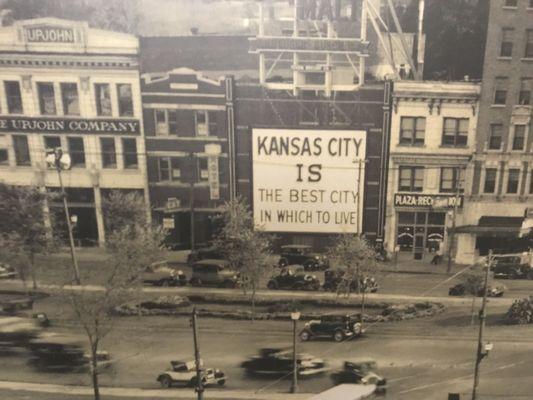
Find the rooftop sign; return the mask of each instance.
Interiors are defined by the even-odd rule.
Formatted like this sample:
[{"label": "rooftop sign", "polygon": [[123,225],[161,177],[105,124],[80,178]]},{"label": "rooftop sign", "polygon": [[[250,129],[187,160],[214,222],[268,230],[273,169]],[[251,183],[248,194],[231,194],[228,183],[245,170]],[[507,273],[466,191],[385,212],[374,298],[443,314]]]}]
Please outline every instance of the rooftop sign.
[{"label": "rooftop sign", "polygon": [[367,54],[368,47],[368,43],[363,42],[359,39],[320,38],[298,37],[286,37],[281,36],[277,37],[263,37],[251,38],[249,51],[253,53],[261,51],[281,51],[310,52],[314,53],[319,52],[329,52],[355,54]]},{"label": "rooftop sign", "polygon": [[32,43],[76,43],[76,35],[74,29],[69,27],[39,25],[41,26],[28,26],[24,28],[24,30],[27,42]]}]

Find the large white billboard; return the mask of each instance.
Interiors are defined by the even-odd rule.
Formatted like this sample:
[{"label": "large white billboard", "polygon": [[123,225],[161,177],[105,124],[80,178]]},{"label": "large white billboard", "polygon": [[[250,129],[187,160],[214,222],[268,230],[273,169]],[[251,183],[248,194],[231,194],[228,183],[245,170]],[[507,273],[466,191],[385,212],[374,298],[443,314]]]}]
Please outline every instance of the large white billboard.
[{"label": "large white billboard", "polygon": [[266,129],[252,129],[253,185],[253,207],[255,224],[270,232],[356,233],[360,233],[362,228],[362,219],[366,141],[366,131],[325,130]]}]

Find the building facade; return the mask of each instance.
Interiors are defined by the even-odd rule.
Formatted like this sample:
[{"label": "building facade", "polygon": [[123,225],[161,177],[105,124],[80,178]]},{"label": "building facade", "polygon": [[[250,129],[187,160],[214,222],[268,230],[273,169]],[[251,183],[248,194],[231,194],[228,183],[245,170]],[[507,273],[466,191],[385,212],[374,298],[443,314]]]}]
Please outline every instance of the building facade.
[{"label": "building facade", "polygon": [[[70,155],[71,168],[62,172],[62,179],[67,195],[71,215],[75,217],[74,235],[78,244],[102,244],[106,240],[102,205],[103,199],[112,189],[138,191],[144,194],[148,211],[148,200],[138,63],[138,40],[131,35],[94,29],[83,22],[44,18],[14,22],[13,26],[0,27],[0,180],[8,184],[25,186],[34,185],[49,191],[58,191],[60,186],[57,172],[49,167],[45,159],[48,152],[58,148]],[[61,204],[49,204],[51,211]]]},{"label": "building facade", "polygon": [[490,10],[483,73],[483,77],[474,160],[475,164],[468,217],[463,226],[457,229],[468,238],[468,248],[463,251],[468,254],[483,255],[490,249],[495,250],[506,247],[505,241],[511,241],[519,236],[526,210],[533,206],[533,181],[532,177],[533,161],[532,146],[533,142],[532,127],[533,51],[533,3],[529,0],[496,0],[490,2]]},{"label": "building facade", "polygon": [[169,230],[168,243],[174,248],[188,248],[197,244],[206,244],[212,237],[221,205],[231,197],[229,166],[233,128],[232,78],[210,79],[191,69],[182,68],[160,74],[150,73],[142,75],[142,94],[145,126],[148,176],[151,204],[155,218]]},{"label": "building facade", "polygon": [[462,224],[466,213],[464,197],[465,182],[471,174],[470,162],[476,145],[475,141],[480,84],[466,82],[457,83],[406,81],[394,83],[390,141],[390,161],[388,175],[388,184],[385,244],[388,252],[399,252],[399,256],[421,260],[430,258],[437,249],[446,250],[450,244],[448,228]]}]

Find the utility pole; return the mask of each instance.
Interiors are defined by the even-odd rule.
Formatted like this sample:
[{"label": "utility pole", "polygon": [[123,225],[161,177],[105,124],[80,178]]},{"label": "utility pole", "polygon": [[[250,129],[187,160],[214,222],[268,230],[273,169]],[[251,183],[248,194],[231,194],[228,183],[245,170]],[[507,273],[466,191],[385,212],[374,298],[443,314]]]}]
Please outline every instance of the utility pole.
[{"label": "utility pole", "polygon": [[477,347],[475,368],[474,375],[474,381],[472,395],[472,400],[477,400],[477,389],[479,382],[479,372],[480,364],[482,360],[488,353],[484,348],[483,339],[484,330],[485,326],[486,314],[487,292],[489,277],[492,261],[492,250],[490,250],[488,255],[488,259],[485,276],[483,294],[482,304],[481,309],[479,315],[480,323],[479,328],[478,343]]},{"label": "utility pole", "polygon": [[449,242],[448,249],[447,271],[447,275],[451,273],[452,261],[452,253],[454,240],[455,238],[456,220],[458,208],[460,184],[461,176],[460,170],[458,167],[456,170],[458,175],[456,184],[454,201],[454,205],[452,219],[452,227],[448,238]]},{"label": "utility pole", "polygon": [[195,389],[197,393],[197,400],[203,400],[203,394],[204,390],[202,381],[201,366],[200,354],[198,345],[197,328],[197,314],[195,306],[193,309],[191,322],[192,322],[193,333],[194,343],[195,369],[196,367],[196,387]]},{"label": "utility pole", "polygon": [[291,313],[291,319],[293,322],[293,371],[292,382],[290,390],[290,393],[298,393],[298,386],[297,382],[298,378],[298,374],[297,345],[296,337],[297,331],[297,322],[301,315],[302,314],[296,311]]},{"label": "utility pole", "polygon": [[81,284],[77,259],[75,249],[74,243],[73,230],[71,222],[70,215],[68,208],[67,198],[63,183],[61,174],[62,170],[61,159],[63,157],[63,153],[61,148],[54,149],[55,163],[56,170],[58,174],[59,183],[61,191],[68,232],[70,248],[72,262],[75,282],[78,286]]},{"label": "utility pole", "polygon": [[192,166],[192,171],[189,189],[190,207],[190,237],[191,251],[195,250],[195,224],[194,201],[194,185],[196,176],[198,173],[198,168],[195,162],[195,156],[192,152],[189,154]]}]

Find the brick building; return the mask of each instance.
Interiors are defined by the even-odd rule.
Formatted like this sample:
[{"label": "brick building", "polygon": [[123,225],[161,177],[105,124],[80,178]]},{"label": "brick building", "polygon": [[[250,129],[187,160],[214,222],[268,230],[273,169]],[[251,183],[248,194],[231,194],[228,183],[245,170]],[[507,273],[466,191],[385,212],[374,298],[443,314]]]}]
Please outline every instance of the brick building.
[{"label": "brick building", "polygon": [[533,87],[533,2],[529,0],[492,0],[490,4],[490,11],[487,36],[474,160],[475,165],[467,215],[464,225],[457,230],[470,236],[468,243],[469,249],[463,249],[463,253],[472,255],[485,254],[490,249],[506,248],[506,239],[514,239],[519,235],[526,210],[533,206],[533,168],[532,101],[531,94]]}]

